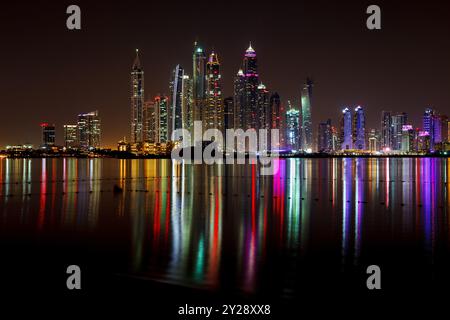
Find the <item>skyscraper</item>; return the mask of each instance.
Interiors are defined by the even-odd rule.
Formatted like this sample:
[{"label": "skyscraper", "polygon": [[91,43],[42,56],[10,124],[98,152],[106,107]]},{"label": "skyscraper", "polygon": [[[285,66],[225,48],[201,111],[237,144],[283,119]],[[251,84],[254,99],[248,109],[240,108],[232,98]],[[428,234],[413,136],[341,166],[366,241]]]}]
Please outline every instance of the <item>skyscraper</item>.
[{"label": "skyscraper", "polygon": [[353,122],[353,148],[359,150],[364,150],[366,149],[366,145],[365,138],[366,140],[365,131],[365,117],[364,110],[361,106],[357,106],[354,111]]},{"label": "skyscraper", "polygon": [[169,98],[164,95],[159,95],[154,98],[155,118],[155,143],[165,143],[169,141],[168,132],[168,116]]},{"label": "skyscraper", "polygon": [[[434,149],[434,132],[435,130],[434,125],[435,127],[434,117],[435,113],[433,109],[429,108],[427,108],[424,113],[423,118],[423,131],[428,133],[429,139],[429,148],[432,152]],[[424,132],[421,136],[423,141],[427,139],[423,137],[426,137],[425,133]]]},{"label": "skyscraper", "polygon": [[392,148],[391,125],[392,121],[391,116],[391,111],[382,111],[381,122],[381,149],[385,151],[390,151]]},{"label": "skyscraper", "polygon": [[229,129],[234,129],[234,99],[233,97],[229,97],[224,99],[224,130]]},{"label": "skyscraper", "polygon": [[293,107],[288,101],[288,109],[286,113],[286,134],[287,144],[289,149],[295,151],[299,150],[300,146],[300,111]]},{"label": "skyscraper", "polygon": [[136,49],[136,56],[132,67],[131,76],[131,143],[142,143],[144,140],[144,124],[143,115],[144,93],[144,71],[142,67],[140,62],[138,49]]},{"label": "skyscraper", "polygon": [[192,132],[193,128],[193,81],[186,73],[183,77],[182,94],[182,114],[183,128]]},{"label": "skyscraper", "polygon": [[170,84],[171,93],[171,97],[170,106],[168,109],[168,131],[167,136],[170,141],[174,130],[181,129],[183,128],[182,108],[183,102],[183,87],[184,73],[184,69],[178,64],[173,71],[172,80]]},{"label": "skyscraper", "polygon": [[256,53],[250,44],[244,55],[243,68],[243,72],[245,76],[245,87],[244,106],[244,110],[243,129],[258,129],[258,115],[257,104],[258,94],[257,90],[259,83],[259,79]]},{"label": "skyscraper", "polygon": [[306,82],[302,90],[301,97],[301,122],[302,120],[301,126],[302,138],[301,149],[305,151],[312,151],[313,147],[312,117],[311,114],[313,87],[313,83],[311,79],[307,78]]},{"label": "skyscraper", "polygon": [[261,83],[257,88],[257,107],[258,129],[271,129],[271,120],[270,103],[270,99],[269,92],[264,84]]},{"label": "skyscraper", "polygon": [[217,129],[223,132],[223,105],[221,83],[220,65],[218,57],[216,53],[212,52],[209,57],[207,64],[207,75],[206,77],[207,81],[206,90],[207,88],[206,95],[207,101],[206,106],[204,109],[204,118],[203,122],[204,130],[213,129]]},{"label": "skyscraper", "polygon": [[155,143],[155,103],[153,100],[149,100],[144,102],[144,107],[143,112],[144,116],[144,138],[145,142]]},{"label": "skyscraper", "polygon": [[396,114],[391,116],[391,150],[400,151],[402,150],[402,144],[403,128],[407,123],[407,115],[406,113],[402,113],[400,114]]},{"label": "skyscraper", "polygon": [[318,130],[318,152],[329,153],[333,151],[333,141],[332,130],[331,119],[329,119],[325,122],[323,122],[319,123]]},{"label": "skyscraper", "polygon": [[353,149],[353,134],[352,125],[353,125],[351,109],[350,109],[346,107],[342,110],[341,121],[341,148],[342,150],[346,150]]},{"label": "skyscraper", "polygon": [[[271,150],[280,150],[284,148],[286,140],[285,135],[286,128],[285,121],[285,115],[284,110],[279,94],[275,91],[270,97],[270,101],[271,123],[272,121],[271,129],[279,129],[279,141],[278,145],[274,146],[275,145],[270,144]],[[271,139],[268,140],[271,142]]]},{"label": "skyscraper", "polygon": [[376,129],[371,129],[368,135],[369,149],[370,152],[378,152],[380,148],[379,135],[379,134]]},{"label": "skyscraper", "polygon": [[245,99],[245,86],[246,78],[244,74],[242,69],[239,70],[234,80],[234,129],[244,129]]},{"label": "skyscraper", "polygon": [[54,124],[50,124],[46,122],[40,124],[42,131],[42,146],[45,147],[50,147],[55,145],[56,129]]},{"label": "skyscraper", "polygon": [[63,126],[64,136],[64,146],[67,148],[72,148],[76,147],[78,143],[77,138],[77,125],[71,125],[67,124]]},{"label": "skyscraper", "polygon": [[206,56],[204,51],[197,41],[194,43],[193,62],[193,121],[202,121],[202,114],[206,99]]},{"label": "skyscraper", "polygon": [[78,141],[81,148],[86,149],[99,148],[101,139],[101,125],[99,116],[97,111],[91,111],[93,112],[79,114],[78,117],[77,127],[78,133]]}]

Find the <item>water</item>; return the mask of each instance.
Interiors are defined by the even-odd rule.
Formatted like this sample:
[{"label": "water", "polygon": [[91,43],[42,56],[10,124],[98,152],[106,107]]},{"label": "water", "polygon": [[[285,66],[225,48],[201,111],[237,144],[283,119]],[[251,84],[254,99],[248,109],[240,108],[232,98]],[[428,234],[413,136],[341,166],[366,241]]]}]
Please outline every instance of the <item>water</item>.
[{"label": "water", "polygon": [[[319,159],[291,159],[279,161],[280,170],[275,176],[259,176],[258,165],[180,165],[167,160],[68,159],[0,159],[0,243],[3,259],[2,274],[9,273],[17,276],[11,286],[26,286],[30,283],[46,284],[55,290],[63,290],[65,275],[61,270],[69,264],[78,264],[87,271],[88,279],[87,289],[98,289],[96,283],[119,279],[156,284],[175,294],[186,288],[222,296],[267,297],[283,301],[293,301],[307,290],[365,290],[366,266],[378,264],[384,272],[383,287],[387,290],[407,290],[419,287],[434,288],[449,283],[447,273],[450,248],[450,187],[450,159],[439,158]],[[39,281],[26,276],[31,266],[46,276]],[[113,192],[114,185],[120,186],[124,192]]]}]

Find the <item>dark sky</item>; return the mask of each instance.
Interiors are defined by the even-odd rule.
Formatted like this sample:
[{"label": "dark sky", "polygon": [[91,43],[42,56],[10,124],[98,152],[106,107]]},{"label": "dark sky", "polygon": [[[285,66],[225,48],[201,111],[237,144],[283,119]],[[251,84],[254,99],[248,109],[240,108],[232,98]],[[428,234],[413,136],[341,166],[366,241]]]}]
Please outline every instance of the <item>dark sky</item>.
[{"label": "dark sky", "polygon": [[[12,4],[3,3],[0,12],[0,101],[3,121],[0,127],[0,145],[29,142],[38,144],[40,137],[39,123],[43,121],[55,122],[58,127],[57,142],[62,143],[62,124],[75,122],[77,113],[99,109],[102,120],[104,145],[115,146],[116,141],[129,134],[130,98],[129,75],[135,48],[139,48],[145,71],[145,91],[148,98],[158,93],[167,92],[171,71],[178,62],[191,74],[192,44],[197,37],[209,49],[214,48],[222,64],[222,76],[225,95],[232,95],[233,77],[241,63],[244,52],[250,40],[258,55],[260,78],[268,88],[279,92],[284,102],[289,99],[298,105],[301,86],[307,76],[312,76],[316,83],[313,110],[314,130],[318,122],[331,117],[336,125],[341,106],[362,104],[367,109],[368,127],[379,127],[380,110],[407,111],[414,125],[419,126],[421,114],[426,106],[432,106],[443,113],[450,114],[450,7],[445,1],[430,0],[426,1],[301,1],[168,1],[16,1]],[[376,3],[382,8],[382,31],[366,30],[366,7]],[[66,30],[66,7],[71,4],[78,4],[82,11],[82,31]]]}]

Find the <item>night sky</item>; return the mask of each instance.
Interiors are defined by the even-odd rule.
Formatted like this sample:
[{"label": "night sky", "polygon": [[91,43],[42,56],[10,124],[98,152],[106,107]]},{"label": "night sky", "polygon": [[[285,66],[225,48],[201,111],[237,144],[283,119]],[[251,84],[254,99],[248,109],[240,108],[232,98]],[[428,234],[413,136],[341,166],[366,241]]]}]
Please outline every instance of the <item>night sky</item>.
[{"label": "night sky", "polygon": [[[45,120],[57,124],[57,143],[62,144],[62,124],[75,122],[77,114],[98,109],[102,120],[102,145],[114,147],[120,138],[130,135],[130,72],[135,48],[139,48],[145,72],[145,94],[148,99],[159,93],[167,93],[172,70],[178,62],[192,75],[192,47],[196,37],[209,51],[214,48],[221,61],[224,97],[232,95],[234,76],[242,62],[243,55],[251,40],[258,57],[260,78],[269,90],[279,92],[284,103],[289,99],[298,107],[301,86],[306,77],[311,76],[315,82],[312,116],[315,131],[319,122],[331,118],[336,126],[341,108],[345,105],[364,105],[367,116],[367,128],[379,127],[381,109],[408,113],[414,125],[419,126],[424,107],[430,106],[450,116],[450,5],[444,1],[435,1],[385,1],[228,1],[197,1],[85,1],[16,1],[12,4],[3,3],[0,9],[0,99],[2,122],[0,129],[0,148],[7,144],[26,143],[40,144],[40,123]],[[66,7],[71,4],[80,5],[82,13],[82,31],[69,31],[66,27]],[[382,30],[370,31],[366,28],[366,7],[377,3],[382,9]]]}]

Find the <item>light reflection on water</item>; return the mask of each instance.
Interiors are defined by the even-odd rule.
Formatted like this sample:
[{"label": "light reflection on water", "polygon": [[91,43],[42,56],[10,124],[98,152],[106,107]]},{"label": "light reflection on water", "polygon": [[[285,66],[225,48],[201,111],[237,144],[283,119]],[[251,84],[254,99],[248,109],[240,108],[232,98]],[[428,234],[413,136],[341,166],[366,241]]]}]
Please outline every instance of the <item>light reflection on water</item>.
[{"label": "light reflection on water", "polygon": [[[342,269],[358,265],[369,245],[391,241],[418,243],[423,250],[423,260],[431,264],[434,260],[437,243],[444,243],[444,252],[448,254],[450,219],[449,189],[450,159],[425,158],[325,159],[298,159],[280,160],[279,171],[275,176],[260,176],[257,165],[214,166],[177,164],[168,160],[66,159],[0,159],[0,230],[12,233],[25,229],[37,236],[69,230],[79,231],[80,238],[87,233],[97,234],[91,241],[112,238],[124,238],[129,244],[127,268],[117,267],[117,271],[188,286],[202,287],[214,290],[225,286],[251,293],[265,287],[272,266],[280,258],[283,262],[285,289],[290,287],[300,263],[316,252],[331,252],[337,256]],[[121,193],[113,193],[114,184],[124,189]]]}]

